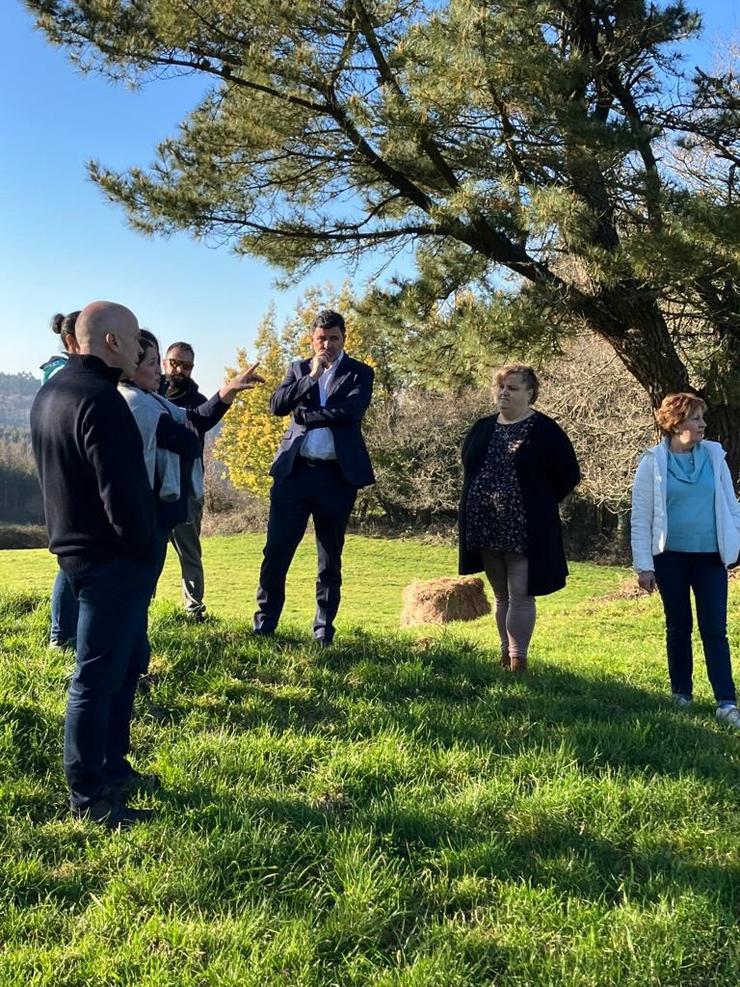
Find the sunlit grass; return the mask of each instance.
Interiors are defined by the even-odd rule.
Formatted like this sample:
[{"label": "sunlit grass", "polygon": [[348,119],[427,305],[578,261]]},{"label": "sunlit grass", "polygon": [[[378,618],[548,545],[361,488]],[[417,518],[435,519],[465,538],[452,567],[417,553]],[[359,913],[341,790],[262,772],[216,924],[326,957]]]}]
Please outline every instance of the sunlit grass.
[{"label": "sunlit grass", "polygon": [[[59,755],[68,658],[45,648],[52,563],[46,552],[0,552],[0,879],[0,984],[101,985],[482,985],[728,985],[738,982],[737,889],[740,885],[737,738],[713,720],[704,670],[697,669],[697,709],[689,715],[676,713],[667,702],[659,601],[606,599],[627,575],[621,570],[575,565],[567,591],[541,601],[530,676],[516,680],[497,668],[492,620],[399,633],[400,591],[410,579],[454,573],[454,551],[415,543],[351,538],[345,552],[345,593],[336,648],[322,652],[309,641],[314,573],[313,546],[303,548],[292,571],[284,632],[273,640],[252,640],[248,632],[262,541],[257,535],[207,541],[208,601],[216,620],[193,628],[182,619],[172,559],[152,615],[155,686],[138,700],[134,736],[139,766],[158,771],[164,783],[154,822],[114,836],[67,818]],[[734,591],[731,639],[736,652],[740,630]]]}]

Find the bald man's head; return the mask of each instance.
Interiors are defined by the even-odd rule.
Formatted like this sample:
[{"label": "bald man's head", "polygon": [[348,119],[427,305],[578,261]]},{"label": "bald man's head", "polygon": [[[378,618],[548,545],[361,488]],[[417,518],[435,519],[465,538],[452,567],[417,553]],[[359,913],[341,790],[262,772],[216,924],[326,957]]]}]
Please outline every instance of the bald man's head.
[{"label": "bald man's head", "polygon": [[121,369],[123,378],[131,377],[136,369],[140,351],[139,340],[139,326],[135,315],[126,307],[116,303],[104,301],[97,301],[89,304],[81,311],[76,324],[76,335],[80,353],[97,356],[109,366]]}]

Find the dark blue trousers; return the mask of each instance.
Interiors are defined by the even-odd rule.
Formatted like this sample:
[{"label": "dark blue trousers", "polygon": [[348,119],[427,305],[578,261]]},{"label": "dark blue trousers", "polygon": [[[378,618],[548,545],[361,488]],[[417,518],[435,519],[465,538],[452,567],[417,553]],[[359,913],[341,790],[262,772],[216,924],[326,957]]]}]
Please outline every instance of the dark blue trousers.
[{"label": "dark blue trousers", "polygon": [[692,697],[692,682],[693,662],[691,636],[692,628],[691,591],[694,595],[699,630],[702,641],[708,676],[717,702],[735,702],[736,694],[732,676],[729,644],[727,634],[728,577],[726,569],[717,553],[696,553],[667,551],[654,557],[655,574],[665,613],[668,666],[672,692]]},{"label": "dark blue trousers", "polygon": [[313,517],[318,557],[318,568],[316,586],[316,611],[313,627],[314,637],[330,642],[334,635],[334,621],[339,607],[341,592],[341,558],[347,524],[356,498],[357,488],[346,482],[336,461],[312,463],[299,456],[290,476],[275,478],[271,492],[269,521],[257,594],[257,610],[254,616],[254,629],[267,633],[275,630],[284,605],[286,577],[296,550],[305,532],[309,517]]},{"label": "dark blue trousers", "polygon": [[70,574],[69,579],[79,605],[76,664],[68,695],[64,739],[64,769],[73,805],[83,807],[100,798],[108,780],[128,774],[131,768],[126,759],[130,746],[130,721],[138,678],[148,665],[147,613],[153,587],[154,565],[116,559],[91,566],[81,573]]},{"label": "dark blue trousers", "polygon": [[75,641],[77,631],[78,605],[68,577],[62,569],[58,569],[52,588],[51,597],[51,617],[50,642],[62,645]]}]

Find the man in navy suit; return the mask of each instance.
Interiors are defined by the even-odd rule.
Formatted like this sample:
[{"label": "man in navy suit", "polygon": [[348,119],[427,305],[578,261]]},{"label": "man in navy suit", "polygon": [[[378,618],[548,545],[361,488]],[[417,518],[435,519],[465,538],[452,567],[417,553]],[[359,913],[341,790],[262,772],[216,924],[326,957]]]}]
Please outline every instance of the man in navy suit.
[{"label": "man in navy suit", "polygon": [[272,413],[279,416],[293,415],[290,426],[282,440],[269,473],[273,476],[267,536],[257,595],[258,608],[254,616],[254,634],[267,636],[274,632],[284,604],[286,575],[296,550],[304,534],[309,517],[313,517],[318,555],[318,570],[316,588],[317,608],[312,631],[317,642],[329,646],[334,638],[334,621],[340,600],[342,550],[346,528],[358,489],[374,482],[373,470],[361,431],[361,421],[371,401],[374,373],[371,367],[344,354],[345,326],[342,316],[330,309],[319,313],[312,326],[313,359],[295,361],[269,401]]}]

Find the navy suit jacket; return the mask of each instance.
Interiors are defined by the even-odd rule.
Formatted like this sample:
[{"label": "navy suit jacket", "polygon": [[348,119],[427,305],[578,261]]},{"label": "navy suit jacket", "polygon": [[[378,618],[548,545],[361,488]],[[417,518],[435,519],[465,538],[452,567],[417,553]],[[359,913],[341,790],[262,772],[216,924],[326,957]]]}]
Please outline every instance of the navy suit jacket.
[{"label": "navy suit jacket", "polygon": [[270,399],[270,410],[277,416],[292,415],[291,423],[280,444],[270,470],[272,477],[285,477],[291,472],[307,431],[314,428],[329,427],[332,432],[336,454],[341,472],[348,483],[358,488],[373,484],[374,476],[368,452],[361,431],[361,422],[372,396],[374,373],[371,367],[350,357],[345,352],[336,370],[329,388],[325,407],[321,407],[318,382],[309,378],[311,360],[299,360],[292,363],[284,379]]}]

